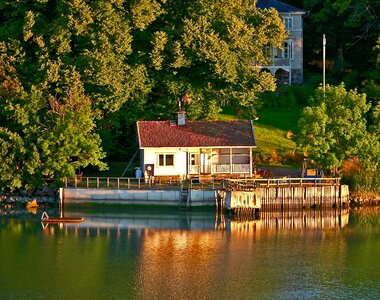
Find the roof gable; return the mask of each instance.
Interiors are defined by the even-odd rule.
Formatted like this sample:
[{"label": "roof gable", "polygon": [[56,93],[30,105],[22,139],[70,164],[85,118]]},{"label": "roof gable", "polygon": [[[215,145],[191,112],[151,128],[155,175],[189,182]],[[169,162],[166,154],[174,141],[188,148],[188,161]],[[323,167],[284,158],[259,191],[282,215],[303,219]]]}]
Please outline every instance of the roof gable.
[{"label": "roof gable", "polygon": [[274,0],[258,0],[256,6],[261,9],[269,8],[273,8],[282,13],[304,13],[304,10],[297,8],[293,6],[280,1]]},{"label": "roof gable", "polygon": [[155,148],[166,147],[170,148],[177,147],[234,147],[238,146],[255,147],[256,144],[252,121],[188,121],[185,126],[173,125],[172,121],[137,121],[137,128],[140,148]]}]

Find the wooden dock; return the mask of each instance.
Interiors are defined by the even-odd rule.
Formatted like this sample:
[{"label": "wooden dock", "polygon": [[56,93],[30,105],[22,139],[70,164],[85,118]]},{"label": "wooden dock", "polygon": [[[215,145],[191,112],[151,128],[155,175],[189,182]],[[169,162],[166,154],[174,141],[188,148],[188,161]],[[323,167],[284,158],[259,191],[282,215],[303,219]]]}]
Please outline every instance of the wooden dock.
[{"label": "wooden dock", "polygon": [[349,205],[349,190],[347,185],[340,185],[340,178],[314,178],[310,179],[300,178],[284,178],[280,179],[257,179],[235,180],[230,180],[228,189],[232,193],[238,193],[242,191],[250,192],[255,199],[260,202],[260,209],[268,211],[279,210],[287,210],[303,208],[311,208],[316,207],[321,208],[344,207]]},{"label": "wooden dock", "polygon": [[[84,178],[65,179],[65,191],[60,193],[62,200],[65,193],[65,202],[93,202],[130,204],[167,205],[177,205],[181,209],[186,209],[191,206],[214,205],[219,209],[226,209],[234,212],[251,214],[263,210],[271,211],[310,208],[316,207],[320,208],[345,207],[349,205],[349,193],[348,186],[340,184],[340,178],[284,178],[252,179],[215,179],[195,183],[191,180],[171,181],[156,180],[147,182],[141,179],[133,178],[91,177],[82,177]],[[237,196],[237,192],[246,194]],[[229,191],[233,194],[228,196]]]}]

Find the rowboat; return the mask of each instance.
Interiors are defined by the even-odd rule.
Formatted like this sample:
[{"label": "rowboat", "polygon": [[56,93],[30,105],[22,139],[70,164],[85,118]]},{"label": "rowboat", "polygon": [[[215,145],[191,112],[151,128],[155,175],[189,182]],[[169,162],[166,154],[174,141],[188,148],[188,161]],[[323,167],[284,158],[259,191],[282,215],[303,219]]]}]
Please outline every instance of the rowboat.
[{"label": "rowboat", "polygon": [[41,217],[41,222],[44,223],[79,223],[83,221],[84,221],[84,219],[83,217],[77,218],[64,218],[58,217],[60,218],[49,217],[47,213],[45,212],[44,211]]}]

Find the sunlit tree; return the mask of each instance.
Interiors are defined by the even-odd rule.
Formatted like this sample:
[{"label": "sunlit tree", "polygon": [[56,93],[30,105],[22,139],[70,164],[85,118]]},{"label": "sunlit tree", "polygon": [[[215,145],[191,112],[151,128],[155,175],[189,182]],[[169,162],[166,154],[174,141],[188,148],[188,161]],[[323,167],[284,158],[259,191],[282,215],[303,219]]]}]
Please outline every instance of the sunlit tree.
[{"label": "sunlit tree", "polygon": [[367,130],[366,114],[371,106],[366,101],[366,95],[358,93],[356,90],[346,90],[343,84],[337,86],[327,86],[325,95],[322,88],[317,89],[314,96],[311,100],[311,105],[305,108],[299,121],[299,131],[298,142],[301,149],[307,152],[310,158],[316,162],[316,164],[325,169],[329,170],[334,174],[338,173],[343,161],[353,157],[358,157],[368,162],[373,155],[372,149],[374,149],[370,142],[373,139]]}]

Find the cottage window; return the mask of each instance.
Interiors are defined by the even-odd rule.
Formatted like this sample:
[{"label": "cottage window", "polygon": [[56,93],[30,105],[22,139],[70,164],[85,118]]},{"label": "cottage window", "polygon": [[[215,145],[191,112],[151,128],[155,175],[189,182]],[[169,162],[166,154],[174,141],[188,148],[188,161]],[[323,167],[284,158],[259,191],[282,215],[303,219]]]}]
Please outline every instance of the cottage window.
[{"label": "cottage window", "polygon": [[159,154],[158,157],[159,166],[174,166],[174,155],[172,154]]},{"label": "cottage window", "polygon": [[284,20],[285,25],[285,29],[292,29],[293,27],[293,18],[291,17],[285,17]]}]

